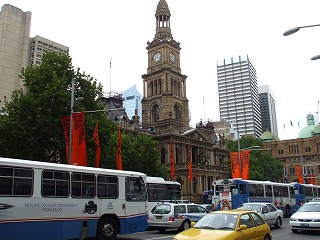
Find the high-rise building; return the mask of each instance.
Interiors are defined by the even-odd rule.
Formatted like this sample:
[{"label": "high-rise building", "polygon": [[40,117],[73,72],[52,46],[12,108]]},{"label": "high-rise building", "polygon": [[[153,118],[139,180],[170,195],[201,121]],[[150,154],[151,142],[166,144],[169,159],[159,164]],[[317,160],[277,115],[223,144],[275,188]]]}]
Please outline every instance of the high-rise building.
[{"label": "high-rise building", "polygon": [[142,113],[142,103],[141,105],[142,96],[139,92],[136,87],[136,85],[134,85],[122,93],[123,105],[127,114],[127,115],[130,119],[137,114],[140,118],[140,122],[142,119],[141,120]]},{"label": "high-rise building", "polygon": [[31,22],[31,12],[24,12],[20,9],[8,4],[6,4],[1,7],[0,16],[0,83],[0,112],[4,106],[4,98],[10,99],[12,91],[22,89],[24,89],[23,84],[19,76],[21,69],[28,65],[28,55],[30,43],[30,38],[29,38]]},{"label": "high-rise building", "polygon": [[272,91],[271,90],[268,85],[258,86],[259,99],[260,103],[261,120],[262,128],[262,132],[269,131],[273,133],[277,136],[278,136],[277,120],[276,115],[276,111],[275,102]]},{"label": "high-rise building", "polygon": [[31,40],[29,58],[29,64],[32,65],[40,65],[42,60],[41,60],[44,53],[48,51],[59,53],[61,52],[67,54],[68,54],[69,50],[69,48],[65,46],[47,39],[37,35],[33,38]]},{"label": "high-rise building", "polygon": [[0,93],[0,112],[4,112],[1,110],[4,106],[4,99],[10,99],[11,95],[14,90],[19,90],[21,89],[26,90],[19,76],[21,73],[22,68],[26,68],[29,64],[40,65],[43,52],[50,51],[69,53],[69,48],[65,46],[39,36],[35,36],[34,38],[30,38],[31,16],[31,12],[24,12],[20,9],[7,3],[1,7],[0,16]]},{"label": "high-rise building", "polygon": [[244,56],[239,56],[217,61],[217,70],[218,86],[219,102],[220,118],[231,122],[234,128],[240,136],[245,135],[249,135],[258,137],[262,134],[261,123],[261,117],[258,90],[256,71],[250,61],[248,55]]}]

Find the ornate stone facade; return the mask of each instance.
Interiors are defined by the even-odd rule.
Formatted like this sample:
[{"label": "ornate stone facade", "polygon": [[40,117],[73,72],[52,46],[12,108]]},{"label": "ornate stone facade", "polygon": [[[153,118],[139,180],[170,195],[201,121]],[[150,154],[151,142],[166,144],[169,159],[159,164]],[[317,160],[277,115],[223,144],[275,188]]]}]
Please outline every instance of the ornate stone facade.
[{"label": "ornate stone facade", "polygon": [[315,179],[315,184],[320,185],[320,137],[316,137],[304,138],[300,138],[289,140],[276,141],[264,142],[264,148],[268,151],[272,151],[272,156],[280,161],[284,164],[284,174],[283,181],[292,182],[298,182],[297,176],[295,170],[295,166],[302,165],[305,170],[305,174],[304,178],[305,182],[310,182],[310,175],[314,175]]},{"label": "ornate stone facade", "polygon": [[[231,173],[227,163],[229,152],[225,145],[226,141],[223,135],[217,136],[212,123],[199,123],[196,128],[189,128],[189,113],[188,100],[186,94],[186,82],[187,76],[181,74],[180,63],[180,43],[174,40],[171,33],[170,24],[170,19],[171,15],[167,4],[165,0],[160,0],[157,7],[156,14],[156,33],[153,41],[147,43],[148,57],[148,64],[147,73],[142,76],[144,85],[142,104],[142,123],[139,123],[138,115],[131,120],[124,119],[121,123],[122,128],[142,134],[146,134],[159,142],[159,147],[160,153],[159,160],[168,166],[169,174],[171,170],[170,155],[170,139],[172,139],[172,147],[174,155],[174,166],[175,172],[173,180],[182,183],[183,199],[189,199],[195,202],[201,202],[201,195],[204,190],[212,189],[212,182],[217,179],[231,177]],[[189,179],[187,154],[189,144],[193,166],[192,171],[193,177],[191,182]],[[204,164],[199,164],[199,160],[200,153],[205,157]]]}]

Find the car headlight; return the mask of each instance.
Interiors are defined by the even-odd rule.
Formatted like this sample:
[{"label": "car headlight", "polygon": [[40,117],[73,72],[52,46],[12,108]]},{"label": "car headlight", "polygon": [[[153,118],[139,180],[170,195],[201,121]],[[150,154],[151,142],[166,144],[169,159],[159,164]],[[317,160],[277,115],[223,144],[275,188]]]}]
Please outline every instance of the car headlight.
[{"label": "car headlight", "polygon": [[290,221],[297,221],[297,219],[291,218],[290,217]]},{"label": "car headlight", "polygon": [[314,220],[312,221],[314,222],[320,222],[320,219],[316,219]]}]

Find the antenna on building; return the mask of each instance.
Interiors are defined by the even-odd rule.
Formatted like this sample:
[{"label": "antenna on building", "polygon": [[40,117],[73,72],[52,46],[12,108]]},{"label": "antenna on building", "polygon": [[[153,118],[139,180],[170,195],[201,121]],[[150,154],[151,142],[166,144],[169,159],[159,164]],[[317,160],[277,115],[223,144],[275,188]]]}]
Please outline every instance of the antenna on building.
[{"label": "antenna on building", "polygon": [[320,125],[319,116],[319,107],[320,101],[318,101],[317,105],[316,118],[316,124],[319,125]]},{"label": "antenna on building", "polygon": [[111,84],[111,66],[112,58],[110,58],[110,95],[112,91]]},{"label": "antenna on building", "polygon": [[205,117],[205,106],[204,102],[205,100],[203,95],[203,112],[204,110],[203,115],[203,120],[205,121],[206,120]]}]

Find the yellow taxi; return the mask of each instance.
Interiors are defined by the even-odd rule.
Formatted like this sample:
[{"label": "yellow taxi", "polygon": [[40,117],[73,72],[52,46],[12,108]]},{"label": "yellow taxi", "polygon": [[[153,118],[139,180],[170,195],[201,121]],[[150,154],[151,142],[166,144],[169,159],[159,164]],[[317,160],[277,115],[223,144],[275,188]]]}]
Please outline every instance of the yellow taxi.
[{"label": "yellow taxi", "polygon": [[173,237],[173,239],[178,240],[235,240],[233,239],[242,240],[271,240],[272,236],[269,225],[262,218],[256,211],[252,210],[245,210],[235,209],[233,210],[225,210],[215,211],[208,214],[202,218],[196,223],[192,223],[193,227],[187,230],[181,232]]}]

